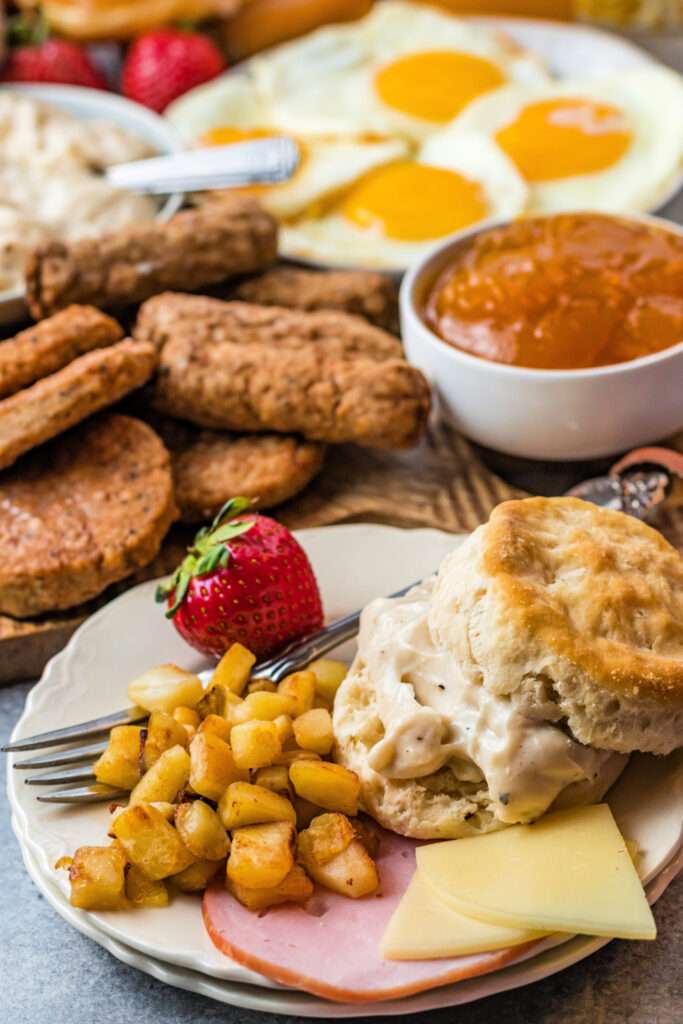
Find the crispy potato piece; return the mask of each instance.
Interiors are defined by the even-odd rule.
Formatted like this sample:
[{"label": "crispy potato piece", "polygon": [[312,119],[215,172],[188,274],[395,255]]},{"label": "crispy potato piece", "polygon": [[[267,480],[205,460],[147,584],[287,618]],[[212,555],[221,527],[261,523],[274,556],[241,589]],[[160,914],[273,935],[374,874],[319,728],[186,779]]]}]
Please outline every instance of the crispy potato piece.
[{"label": "crispy potato piece", "polygon": [[290,778],[298,795],[329,811],[337,811],[350,816],[355,816],[358,811],[358,800],[360,792],[360,783],[356,774],[340,765],[320,761],[316,762],[298,760],[290,765]]},{"label": "crispy potato piece", "polygon": [[316,678],[315,688],[317,695],[333,704],[337,690],[348,673],[348,667],[343,661],[322,658],[313,662],[308,666],[308,670],[313,672]]},{"label": "crispy potato piece", "polygon": [[271,765],[281,752],[281,744],[276,725],[270,721],[249,721],[233,727],[231,738],[232,750],[236,765],[242,769],[255,769]]},{"label": "crispy potato piece", "polygon": [[298,855],[305,869],[315,881],[333,891],[354,899],[364,897],[376,891],[379,885],[379,878],[376,865],[359,839],[354,839],[347,848],[323,865],[316,862],[304,844]]},{"label": "crispy potato piece", "polygon": [[321,761],[321,756],[312,751],[305,751],[297,748],[285,750],[275,759],[274,764],[288,766],[298,761]]},{"label": "crispy potato piece", "polygon": [[295,796],[293,802],[297,816],[297,829],[304,830],[308,828],[313,820],[320,815],[321,811],[320,807],[300,797]]},{"label": "crispy potato piece", "polygon": [[248,682],[252,667],[256,661],[256,656],[240,643],[234,643],[222,657],[215,669],[209,684],[210,689],[215,685],[220,685],[240,696]]},{"label": "crispy potato piece", "polygon": [[126,855],[118,845],[113,844],[107,847],[85,846],[78,848],[75,852],[69,870],[70,890],[70,903],[75,907],[86,910],[100,911],[120,909],[127,905],[125,886]]},{"label": "crispy potato piece", "polygon": [[312,708],[315,695],[316,677],[312,671],[300,671],[285,677],[278,687],[278,693],[290,699],[292,703],[291,716],[296,717]]},{"label": "crispy potato piece", "polygon": [[352,824],[345,815],[337,813],[327,813],[315,817],[308,828],[298,834],[297,851],[298,859],[305,863],[312,861],[319,865],[324,865],[348,848],[352,841],[357,838]]},{"label": "crispy potato piece", "polygon": [[147,804],[134,804],[118,815],[112,825],[114,834],[121,844],[129,861],[138,866],[151,880],[158,880],[178,873],[191,864],[195,858],[183,844],[178,833],[157,809]]},{"label": "crispy potato piece", "polygon": [[186,730],[180,722],[175,719],[173,715],[163,711],[153,711],[150,716],[146,728],[146,733],[144,741],[143,760],[145,770],[149,770],[166,750],[178,745],[187,747],[189,738]]},{"label": "crispy potato piece", "polygon": [[268,692],[273,693],[277,692],[277,686],[273,681],[265,677],[257,677],[252,679],[251,679],[246,688],[248,694],[259,692]]},{"label": "crispy potato piece", "polygon": [[189,742],[192,738],[200,725],[201,719],[197,710],[183,706],[181,706],[173,710],[172,716],[185,730]]},{"label": "crispy potato piece", "polygon": [[229,743],[230,735],[232,726],[227,719],[213,713],[209,713],[203,720],[200,725],[198,730],[200,733],[205,732],[210,732],[218,736],[227,743]]},{"label": "crispy potato piece", "polygon": [[218,814],[207,804],[200,800],[181,804],[176,811],[174,824],[184,844],[197,859],[214,861],[226,859],[229,851],[230,842]]},{"label": "crispy potato piece", "polygon": [[332,749],[334,741],[334,736],[331,716],[329,711],[321,708],[313,708],[294,719],[293,725],[294,736],[297,743],[302,749],[310,750],[321,755],[329,754]]},{"label": "crispy potato piece", "polygon": [[220,861],[198,860],[168,880],[182,892],[194,892],[203,891],[214,877],[221,871],[225,872],[225,865]]},{"label": "crispy potato piece", "polygon": [[290,797],[293,791],[289,778],[289,774],[287,766],[281,765],[274,765],[258,769],[254,777],[254,782],[257,786],[261,786],[274,792]]},{"label": "crispy potato piece", "polygon": [[239,709],[235,714],[236,719],[242,722],[255,720],[268,721],[273,721],[280,717],[291,713],[293,706],[292,700],[281,693],[273,693],[266,691],[260,691],[247,695]]},{"label": "crispy potato piece", "polygon": [[234,724],[234,715],[236,710],[242,703],[242,698],[222,684],[218,683],[207,689],[204,696],[197,706],[198,713],[204,718],[211,714],[219,715]]},{"label": "crispy potato piece", "polygon": [[138,726],[124,726],[114,727],[111,731],[107,747],[95,764],[94,770],[97,781],[121,789],[132,790],[140,780],[141,774],[142,746],[142,728]]},{"label": "crispy potato piece", "polygon": [[143,908],[166,907],[169,903],[169,892],[163,880],[150,880],[137,865],[131,864],[126,873],[126,883],[125,887],[127,899],[136,907]]},{"label": "crispy potato piece", "polygon": [[381,842],[381,836],[379,828],[374,821],[366,817],[355,817],[350,820],[358,839],[363,845],[372,859],[375,861],[379,853]]},{"label": "crispy potato piece", "polygon": [[242,782],[235,782],[228,787],[219,801],[218,812],[224,827],[229,830],[237,829],[250,825],[268,822],[287,822],[296,823],[296,814],[292,803],[285,797],[263,786]]},{"label": "crispy potato piece", "polygon": [[227,863],[227,877],[236,883],[246,888],[256,889],[273,888],[279,885],[289,873],[294,865],[294,847],[296,836],[293,824],[282,822],[253,825],[233,831],[231,852]]},{"label": "crispy potato piece", "polygon": [[288,715],[279,715],[274,721],[281,744],[283,747],[287,741],[293,738],[293,723],[291,717]]},{"label": "crispy potato piece", "polygon": [[209,732],[198,732],[190,743],[190,751],[191,765],[189,782],[195,792],[209,799],[217,801],[230,783],[248,779],[248,773],[237,764],[230,746],[218,736]]},{"label": "crispy potato piece", "polygon": [[301,903],[306,901],[312,896],[314,889],[313,884],[304,871],[299,865],[295,865],[279,885],[272,888],[257,889],[247,888],[234,882],[230,877],[226,877],[226,888],[239,902],[249,909],[255,911],[264,909],[270,906],[291,902]]},{"label": "crispy potato piece", "polygon": [[151,712],[158,710],[172,713],[177,706],[196,707],[203,695],[204,689],[198,676],[171,664],[165,664],[149,670],[131,682],[128,687],[128,697],[134,704]]},{"label": "crispy potato piece", "polygon": [[173,804],[178,795],[187,785],[190,775],[190,756],[183,746],[178,745],[164,752],[140,780],[131,793],[130,803],[153,803],[160,802]]}]

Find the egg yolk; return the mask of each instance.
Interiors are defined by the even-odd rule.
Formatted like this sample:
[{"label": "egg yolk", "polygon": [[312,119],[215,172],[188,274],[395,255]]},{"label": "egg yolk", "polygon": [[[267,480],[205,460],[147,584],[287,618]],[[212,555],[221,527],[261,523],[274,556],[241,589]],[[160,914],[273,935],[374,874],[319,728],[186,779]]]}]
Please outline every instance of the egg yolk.
[{"label": "egg yolk", "polygon": [[521,175],[529,182],[539,182],[595,173],[609,168],[621,159],[631,144],[632,136],[624,113],[616,107],[582,98],[560,98],[540,101],[526,106],[514,120],[499,130],[495,137],[498,144],[516,165]]},{"label": "egg yolk", "polygon": [[350,191],[342,205],[342,214],[362,229],[374,229],[393,239],[408,241],[422,241],[442,236],[485,218],[489,212],[485,194],[480,184],[467,178],[455,171],[407,161],[390,165],[371,172]]},{"label": "egg yolk", "polygon": [[497,66],[486,59],[462,52],[436,50],[411,54],[398,59],[379,70],[375,77],[375,87],[382,100],[391,107],[409,115],[435,123],[449,122],[474,98],[503,84],[505,77]]}]

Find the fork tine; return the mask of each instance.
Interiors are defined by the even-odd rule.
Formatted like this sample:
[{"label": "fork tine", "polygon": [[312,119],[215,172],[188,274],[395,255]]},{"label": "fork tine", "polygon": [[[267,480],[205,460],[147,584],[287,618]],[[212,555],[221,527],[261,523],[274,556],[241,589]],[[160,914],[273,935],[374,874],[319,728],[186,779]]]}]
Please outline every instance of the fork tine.
[{"label": "fork tine", "polygon": [[96,778],[93,769],[93,763],[86,763],[69,768],[63,768],[55,772],[51,771],[25,778],[24,784],[33,786],[54,785],[65,784],[77,782],[95,782]]},{"label": "fork tine", "polygon": [[90,738],[109,731],[112,727],[123,724],[132,724],[140,722],[147,718],[147,714],[137,707],[128,709],[72,726],[55,730],[24,739],[18,740],[0,748],[3,752],[12,752],[37,749],[55,745],[62,745],[75,740]]},{"label": "fork tine", "polygon": [[124,790],[119,790],[99,784],[87,786],[71,788],[55,791],[36,796],[38,801],[48,803],[79,804],[83,805],[115,801],[122,798],[128,798],[130,794]]},{"label": "fork tine", "polygon": [[83,761],[92,761],[106,749],[107,739],[96,743],[51,752],[41,755],[36,755],[22,761],[14,762],[13,767],[20,770],[66,766]]}]

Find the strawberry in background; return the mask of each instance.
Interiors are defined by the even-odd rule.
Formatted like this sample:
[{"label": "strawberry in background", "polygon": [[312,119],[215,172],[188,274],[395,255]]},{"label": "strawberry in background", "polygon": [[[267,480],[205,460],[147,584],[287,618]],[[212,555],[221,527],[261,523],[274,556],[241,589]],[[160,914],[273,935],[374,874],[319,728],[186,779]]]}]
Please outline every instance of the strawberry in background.
[{"label": "strawberry in background", "polygon": [[7,51],[0,72],[0,82],[11,83],[43,83],[77,85],[98,89],[107,89],[109,85],[84,48],[77,43],[62,39],[49,37],[46,23],[39,13],[28,12],[8,18],[7,34],[10,47]]},{"label": "strawberry in background", "polygon": [[174,99],[191,89],[219,75],[225,68],[225,62],[219,48],[206,35],[170,28],[145,33],[132,43],[124,62],[121,81],[122,91],[125,96],[161,114]]}]

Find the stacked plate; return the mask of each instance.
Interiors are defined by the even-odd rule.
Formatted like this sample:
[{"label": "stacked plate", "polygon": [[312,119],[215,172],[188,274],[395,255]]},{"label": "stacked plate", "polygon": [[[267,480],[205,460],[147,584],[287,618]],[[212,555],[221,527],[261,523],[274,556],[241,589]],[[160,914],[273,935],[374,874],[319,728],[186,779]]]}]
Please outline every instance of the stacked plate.
[{"label": "stacked plate", "polygon": [[[457,1005],[533,982],[565,968],[605,945],[607,939],[583,937],[549,939],[514,964],[488,975],[399,1000],[363,1005],[342,1005],[282,987],[232,962],[213,946],[203,927],[199,899],[178,895],[167,910],[87,914],[70,906],[65,872],[54,870],[55,861],[84,844],[102,844],[107,814],[102,804],[78,809],[36,802],[36,789],[24,785],[20,773],[10,771],[8,787],[14,826],[28,872],[47,900],[64,919],[126,963],[170,984],[240,1007],[292,1015],[338,1017],[403,1014]],[[40,683],[30,692],[26,709],[13,734],[15,739],[109,713],[126,705],[127,682],[151,665],[171,661],[196,672],[207,665],[187,646],[153,604],[154,583],[146,583],[124,594],[91,618],[77,631],[67,648],[50,663]],[[348,525],[300,532],[297,536],[310,557],[319,581],[328,618],[344,616],[373,599],[433,573],[457,539],[434,529],[406,531],[375,525]],[[640,847],[640,866],[650,901],[654,902],[683,867],[683,750],[667,758],[636,756],[610,795],[609,802],[623,833]],[[341,648],[339,656],[350,656],[353,650]]]}]

